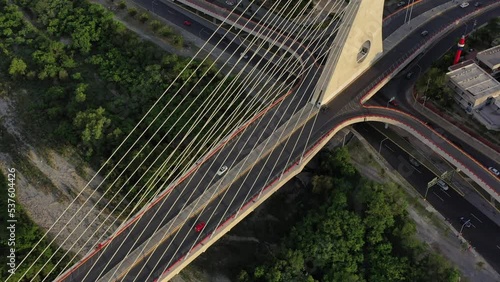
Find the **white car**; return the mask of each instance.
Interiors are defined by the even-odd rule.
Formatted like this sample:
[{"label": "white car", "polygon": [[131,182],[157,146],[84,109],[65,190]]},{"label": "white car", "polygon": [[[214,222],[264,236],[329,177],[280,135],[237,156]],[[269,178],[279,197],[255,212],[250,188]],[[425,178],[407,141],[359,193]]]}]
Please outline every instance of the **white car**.
[{"label": "white car", "polygon": [[219,175],[219,176],[224,174],[228,169],[228,167],[226,166],[222,166],[217,172],[216,174]]},{"label": "white car", "polygon": [[240,52],[240,57],[244,59],[248,59],[249,57],[247,54],[242,52],[241,54]]},{"label": "white car", "polygon": [[468,2],[464,2],[461,4],[460,5],[461,8],[465,8],[469,6],[469,3]]},{"label": "white car", "polygon": [[438,180],[438,182],[437,183],[440,188],[445,191],[449,189],[448,185],[442,180]]},{"label": "white car", "polygon": [[489,167],[488,170],[497,176],[500,176],[500,171],[493,167]]}]

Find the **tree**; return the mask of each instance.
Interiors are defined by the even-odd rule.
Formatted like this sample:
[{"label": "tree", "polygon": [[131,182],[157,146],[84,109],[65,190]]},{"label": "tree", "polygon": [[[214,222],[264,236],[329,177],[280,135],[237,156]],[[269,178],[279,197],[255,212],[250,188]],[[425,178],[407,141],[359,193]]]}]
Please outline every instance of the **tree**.
[{"label": "tree", "polygon": [[172,27],[166,26],[162,26],[159,30],[158,28],[158,33],[161,35],[166,37],[172,34],[173,32],[171,28]]},{"label": "tree", "polygon": [[119,8],[121,9],[125,9],[127,6],[125,1],[123,0],[121,0],[118,5]]},{"label": "tree", "polygon": [[129,16],[134,17],[136,16],[138,12],[136,8],[129,8],[128,11]]},{"label": "tree", "polygon": [[328,176],[320,175],[314,175],[312,179],[313,192],[319,194],[323,194],[323,193],[331,191],[333,188],[333,181],[332,177]]},{"label": "tree", "polygon": [[160,21],[156,20],[152,20],[150,23],[151,28],[155,31],[157,31],[162,25],[162,23]]},{"label": "tree", "polygon": [[104,108],[100,107],[96,109],[90,109],[83,112],[78,112],[74,120],[74,124],[77,129],[81,131],[81,137],[82,141],[86,144],[90,144],[94,141],[99,140],[104,136],[104,132],[107,127],[111,124],[111,120],[105,116],[105,112]]},{"label": "tree", "polygon": [[13,76],[24,75],[26,72],[27,66],[25,62],[22,59],[18,58],[13,58],[10,65],[9,70],[9,74]]},{"label": "tree", "polygon": [[81,84],[78,84],[76,89],[75,90],[75,101],[79,103],[81,103],[85,101],[86,100],[86,96],[85,92],[88,86],[88,84],[83,83],[79,83]]},{"label": "tree", "polygon": [[147,22],[149,19],[149,15],[146,13],[142,13],[139,18],[139,20],[143,23]]}]

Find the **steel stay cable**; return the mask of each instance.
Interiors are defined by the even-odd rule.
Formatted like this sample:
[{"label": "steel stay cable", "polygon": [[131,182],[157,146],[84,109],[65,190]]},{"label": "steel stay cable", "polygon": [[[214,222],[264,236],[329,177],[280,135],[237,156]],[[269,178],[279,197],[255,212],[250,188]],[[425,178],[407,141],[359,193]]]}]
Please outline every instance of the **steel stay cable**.
[{"label": "steel stay cable", "polygon": [[[226,209],[224,213],[220,218],[216,226],[220,226],[223,220],[225,220],[227,214],[232,204],[237,197],[240,189],[244,185],[242,184],[238,190],[233,197],[230,203],[228,204]],[[262,165],[257,177],[255,177],[254,182],[251,186],[255,185],[258,180],[259,176],[263,171],[265,167],[271,156],[269,153],[267,158],[263,165]],[[238,210],[239,210],[245,205],[250,194],[251,190],[248,191]],[[286,138],[285,145],[282,147],[285,148],[287,144],[291,137],[291,135]],[[192,249],[196,244],[201,233],[192,245],[190,249]],[[210,218],[214,215],[216,211],[218,206],[214,208]],[[295,123],[294,128],[297,128],[297,125],[300,120],[299,118]],[[246,179],[251,175],[247,174],[243,183],[246,183]],[[271,176],[270,174],[265,182],[266,184]],[[222,198],[217,205],[221,204],[224,199]],[[309,113],[310,115],[314,108],[311,107]],[[312,81],[309,81],[309,86],[306,87],[308,88],[311,86]],[[284,153],[284,149],[280,152],[280,156]],[[272,171],[273,171],[277,163],[274,163]],[[325,46],[328,42],[326,39]],[[277,159],[280,159],[279,155]],[[284,133],[283,131],[280,136]],[[256,165],[254,164],[252,167]],[[330,49],[331,47],[327,48]],[[281,140],[281,138],[278,139]],[[315,87],[317,86],[312,86]]]},{"label": "steel stay cable", "polygon": [[[123,143],[122,141],[122,145],[121,143],[120,146],[123,145],[123,144],[125,141],[131,134],[129,134],[124,141]],[[62,217],[63,214],[65,214],[66,210],[61,215],[59,218]],[[40,241],[35,244],[38,245],[43,238],[41,239],[40,240]],[[97,176],[97,174],[102,168],[102,166],[100,170],[99,168],[99,170],[96,174]],[[51,230],[53,226],[50,226],[52,227],[48,230]],[[24,262],[24,258],[23,261],[21,262]],[[47,234],[43,235],[46,236],[46,235]],[[32,251],[28,252],[31,253],[31,252]],[[93,177],[92,179],[94,179]],[[109,159],[108,160],[109,162]],[[106,162],[107,164],[107,161]],[[90,181],[89,182],[90,184]],[[81,192],[80,193],[81,195]],[[76,201],[76,198],[75,199]],[[48,234],[48,231],[47,232]]]},{"label": "steel stay cable", "polygon": [[[226,204],[227,207],[216,226],[220,226],[221,222],[226,219],[226,215],[228,212],[234,201],[237,197],[239,193],[239,191],[243,186],[243,184],[242,184],[231,200],[229,204]],[[207,221],[208,222],[209,222],[216,212],[217,209],[220,204],[225,200],[224,198],[226,194],[229,190],[226,190],[226,192],[219,202],[217,206],[213,209],[212,213]],[[267,160],[265,161],[264,165],[262,165],[258,175],[260,175],[263,171],[268,161],[272,154],[268,154]],[[251,190],[248,190],[248,191],[241,205],[239,210],[240,210],[242,206],[246,204],[246,200],[250,194]],[[189,249],[192,249],[197,243],[201,234],[200,234]],[[247,178],[251,175],[249,174],[245,175],[245,180],[243,180],[243,183],[245,183]],[[295,124],[294,128],[297,128],[297,123],[298,123],[300,119],[295,122]],[[257,182],[258,177],[259,176],[255,177],[254,184]],[[288,137],[286,142],[285,143],[285,147],[288,140],[292,137]],[[203,210],[198,217],[199,220],[199,218],[203,212]],[[270,175],[266,181],[266,184],[269,179]],[[272,170],[273,170],[276,164],[275,163]],[[282,155],[283,151],[279,154]],[[310,112],[311,112],[313,108],[311,108]],[[283,132],[282,132],[280,136],[282,136]],[[254,164],[252,167],[256,166]],[[281,138],[278,139],[281,140]]]},{"label": "steel stay cable", "polygon": [[[126,142],[144,120],[158,103],[163,98],[170,88],[178,79],[184,71],[188,68],[208,42],[210,41],[215,34],[215,33],[211,35],[208,41],[204,43],[202,47],[190,60],[179,74],[154,103],[119,145],[111,155],[97,171],[94,175],[71,202],[68,206],[59,216],[23,259],[18,265],[16,269],[28,258],[33,251],[46,237],[49,233],[67,212],[71,206],[75,203],[89,185],[105,167],[111,159]],[[107,173],[98,187],[107,179],[112,172],[121,162],[147,130],[151,126],[148,126],[141,134],[115,165],[110,172]],[[94,194],[97,190],[96,187],[87,199],[66,223],[65,226],[71,222],[75,216]],[[22,275],[22,276],[26,275],[41,257],[48,247],[46,247],[41,253]],[[48,246],[50,246],[62,232],[63,228],[53,237]],[[175,95],[173,95],[167,105],[174,99]],[[11,274],[6,278],[8,279],[14,274]],[[219,25],[218,30],[222,25],[224,22]],[[202,62],[203,62],[207,59],[205,58]],[[99,201],[103,198],[101,197]]]}]

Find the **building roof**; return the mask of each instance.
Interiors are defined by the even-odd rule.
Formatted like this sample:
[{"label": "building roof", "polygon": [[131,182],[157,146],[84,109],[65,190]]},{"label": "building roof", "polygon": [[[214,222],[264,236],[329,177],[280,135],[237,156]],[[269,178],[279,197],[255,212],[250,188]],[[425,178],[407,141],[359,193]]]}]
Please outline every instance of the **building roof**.
[{"label": "building roof", "polygon": [[477,53],[476,58],[491,69],[495,70],[500,68],[500,45],[491,48]]},{"label": "building roof", "polygon": [[447,75],[453,82],[465,91],[472,95],[477,99],[484,96],[490,96],[497,97],[500,93],[500,83],[497,81],[481,68],[475,64],[471,64],[458,69],[448,72]]}]

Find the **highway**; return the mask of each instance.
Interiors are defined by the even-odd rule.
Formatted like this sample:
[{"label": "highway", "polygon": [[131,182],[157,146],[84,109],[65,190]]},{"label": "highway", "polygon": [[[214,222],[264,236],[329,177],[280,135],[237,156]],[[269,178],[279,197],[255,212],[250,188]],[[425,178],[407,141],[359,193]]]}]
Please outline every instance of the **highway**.
[{"label": "highway", "polygon": [[[153,254],[147,254],[150,259],[148,263],[140,262],[127,275],[124,280],[136,279],[140,281],[151,280],[162,273],[166,265],[170,265],[180,258],[193,246],[211,232],[220,224],[220,220],[210,219],[213,212],[213,218],[226,219],[236,212],[242,204],[246,202],[299,157],[302,153],[332,128],[343,122],[360,116],[379,117],[405,122],[423,135],[430,136],[434,131],[403,113],[377,108],[363,108],[354,98],[382,73],[393,65],[397,58],[401,57],[418,41],[423,40],[417,30],[387,54],[353,84],[328,104],[328,110],[317,114],[316,118],[306,123],[302,133],[300,128],[292,134],[289,142],[279,144],[272,153],[254,163],[250,170],[242,172],[236,180],[229,187],[221,205],[217,205],[219,196],[204,210],[199,219],[190,219],[170,236]],[[260,123],[254,123],[238,136],[244,136],[232,141],[206,162],[158,203],[129,228],[119,234],[102,249],[97,251],[74,272],[63,280],[68,281],[97,281],[102,269],[105,273],[120,261],[130,250],[134,249],[134,244],[140,244],[150,237],[157,227],[172,219],[183,206],[191,202],[219,178],[214,178],[215,172],[223,165],[230,167],[244,158],[239,152],[249,152],[249,147],[263,141],[275,131],[282,123],[299,109],[307,105],[305,98],[299,102],[296,94],[285,98],[283,102],[268,112],[260,119]],[[498,180],[448,142],[444,140],[439,144],[443,150],[449,152],[467,166],[492,187],[498,187]],[[448,11],[443,15],[432,20],[425,28],[431,32],[460,17],[466,12],[457,7]],[[206,221],[207,225],[200,235],[192,230],[195,223],[200,220]],[[500,10],[496,9],[484,14],[481,21],[497,14]],[[249,136],[253,129],[262,133],[260,137]],[[283,119],[272,117],[276,111]],[[275,166],[266,163],[267,158],[277,165]],[[347,111],[343,110],[348,103],[352,107]],[[85,274],[90,267],[93,271],[85,277]],[[292,104],[293,111],[288,111],[287,106]],[[296,93],[303,93],[304,89],[300,87]],[[304,92],[303,97],[307,98],[310,93]],[[114,250],[118,250],[116,256],[112,257]],[[311,139],[306,137],[311,131]],[[241,184],[245,189],[238,189]],[[187,235],[186,241],[181,239]],[[158,211],[159,216],[153,215]],[[154,274],[146,279],[150,273]],[[179,200],[175,201],[179,195]]]},{"label": "highway", "polygon": [[[459,231],[463,223],[460,220],[461,217],[471,220],[472,225],[468,228],[464,227],[463,232],[463,236],[487,261],[497,272],[500,270],[500,260],[497,259],[500,255],[500,227],[497,225],[453,189],[449,189],[446,191],[441,190],[436,184],[428,190],[427,200],[438,212],[448,219],[455,229]],[[397,145],[390,140],[383,141],[383,146],[380,147],[380,142],[386,137],[367,123],[365,124],[357,124],[353,126],[370,144],[377,152],[381,147],[381,154],[397,173],[401,174],[423,197],[426,193],[427,183],[433,179],[435,175],[422,165],[415,167],[409,163],[410,156]]]}]

